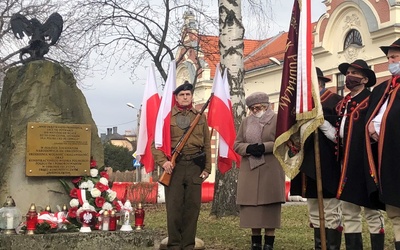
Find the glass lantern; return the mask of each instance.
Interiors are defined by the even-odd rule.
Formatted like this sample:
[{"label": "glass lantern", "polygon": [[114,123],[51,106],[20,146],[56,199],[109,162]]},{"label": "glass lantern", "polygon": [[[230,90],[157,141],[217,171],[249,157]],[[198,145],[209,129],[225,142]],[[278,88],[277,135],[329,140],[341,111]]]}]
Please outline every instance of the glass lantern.
[{"label": "glass lantern", "polygon": [[18,208],[17,208],[13,199],[11,196],[7,196],[6,201],[3,206],[0,210],[0,228],[3,229],[3,234],[14,234],[16,233],[15,229],[20,225],[22,215]]}]

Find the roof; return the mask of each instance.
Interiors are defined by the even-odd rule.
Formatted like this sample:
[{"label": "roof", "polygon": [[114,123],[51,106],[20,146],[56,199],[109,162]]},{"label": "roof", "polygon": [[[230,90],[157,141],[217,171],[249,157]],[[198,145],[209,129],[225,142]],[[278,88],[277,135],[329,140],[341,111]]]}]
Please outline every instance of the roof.
[{"label": "roof", "polygon": [[[285,46],[287,38],[287,32],[283,33],[284,32],[277,34],[277,36],[263,40],[244,39],[244,67],[246,71],[254,69],[272,63],[269,59],[269,57],[274,57],[279,60],[283,60]],[[204,58],[208,64],[211,71],[210,74],[212,77],[215,75],[216,65],[220,62],[219,45],[218,47],[219,38],[218,36],[200,35],[200,48],[204,54]]]}]

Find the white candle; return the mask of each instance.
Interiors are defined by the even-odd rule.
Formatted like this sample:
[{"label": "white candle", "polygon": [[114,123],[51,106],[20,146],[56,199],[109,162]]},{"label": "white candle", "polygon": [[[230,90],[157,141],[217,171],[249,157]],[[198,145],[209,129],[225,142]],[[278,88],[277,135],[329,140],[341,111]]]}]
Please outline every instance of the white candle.
[{"label": "white candle", "polygon": [[104,231],[108,231],[109,229],[109,223],[108,219],[105,219],[103,222],[102,226],[102,230]]},{"label": "white candle", "polygon": [[14,229],[14,224],[13,226],[14,222],[13,224],[13,219],[12,215],[8,214],[7,216],[6,229]]}]

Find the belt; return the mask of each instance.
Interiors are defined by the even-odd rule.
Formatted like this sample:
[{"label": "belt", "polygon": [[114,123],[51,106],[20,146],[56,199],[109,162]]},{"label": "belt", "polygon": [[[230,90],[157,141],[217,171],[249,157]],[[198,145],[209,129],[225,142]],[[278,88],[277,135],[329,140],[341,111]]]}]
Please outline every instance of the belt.
[{"label": "belt", "polygon": [[177,157],[181,160],[184,160],[188,161],[192,160],[198,156],[200,156],[198,155],[202,152],[198,152],[194,154],[182,154]]}]

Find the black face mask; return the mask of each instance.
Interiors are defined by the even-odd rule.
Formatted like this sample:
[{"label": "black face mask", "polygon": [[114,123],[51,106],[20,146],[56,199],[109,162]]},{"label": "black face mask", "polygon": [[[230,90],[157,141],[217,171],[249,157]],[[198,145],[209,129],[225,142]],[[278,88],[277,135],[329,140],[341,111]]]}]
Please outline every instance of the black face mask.
[{"label": "black face mask", "polygon": [[346,75],[346,79],[345,81],[346,87],[350,90],[351,90],[357,86],[362,85],[361,80],[362,82],[362,78],[356,77],[357,76],[352,76],[348,75],[347,77]]}]

